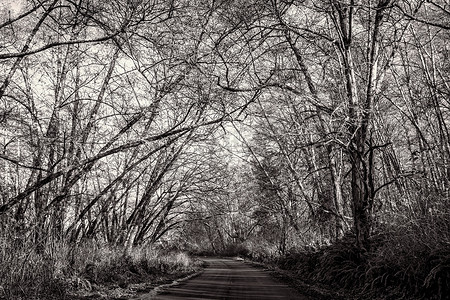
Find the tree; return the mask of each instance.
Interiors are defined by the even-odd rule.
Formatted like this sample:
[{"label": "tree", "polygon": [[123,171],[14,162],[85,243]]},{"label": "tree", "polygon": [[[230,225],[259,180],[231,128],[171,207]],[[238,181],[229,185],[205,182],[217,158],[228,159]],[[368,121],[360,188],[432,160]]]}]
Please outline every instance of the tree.
[{"label": "tree", "polygon": [[[8,137],[4,139],[2,160],[9,169],[16,168],[15,184],[2,187],[3,200],[0,206],[0,213],[6,220],[13,215],[22,221],[32,216],[33,222],[26,225],[35,232],[35,243],[44,246],[49,238],[61,239],[65,230],[76,241],[79,236],[93,236],[100,227],[120,215],[127,220],[128,245],[140,242],[153,230],[150,240],[154,241],[169,229],[164,225],[178,197],[187,186],[181,184],[172,195],[172,186],[164,180],[187,145],[213,134],[214,124],[222,123],[245,107],[245,103],[236,101],[226,105],[226,93],[215,86],[205,71],[211,67],[204,34],[209,27],[209,19],[215,7],[205,3],[190,4],[141,1],[133,2],[118,0],[106,3],[92,1],[76,3],[69,1],[45,1],[14,19],[5,19],[0,29],[2,35],[10,39],[12,46],[3,49],[0,60],[8,69],[1,75],[2,124],[8,124],[7,137],[15,130],[22,133],[18,139]],[[8,34],[13,30],[28,37],[22,44]],[[138,192],[141,178],[147,180],[144,195]],[[153,201],[164,203],[150,212],[147,205]],[[169,187],[163,197],[157,193],[162,186]],[[115,192],[121,191],[125,180],[127,184],[121,196],[116,197]],[[108,239],[117,234],[109,228],[106,233]],[[21,152],[17,152],[16,145],[27,145]],[[136,205],[135,213],[129,211],[130,205]],[[183,43],[188,34],[192,43]],[[99,212],[98,218],[93,218],[93,211]],[[110,168],[110,164],[118,164],[119,168]]]}]

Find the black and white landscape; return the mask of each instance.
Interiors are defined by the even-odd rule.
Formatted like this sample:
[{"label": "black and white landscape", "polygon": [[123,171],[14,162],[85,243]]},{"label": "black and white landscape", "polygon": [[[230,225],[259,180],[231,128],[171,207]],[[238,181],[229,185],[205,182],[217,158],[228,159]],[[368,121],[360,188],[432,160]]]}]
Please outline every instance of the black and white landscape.
[{"label": "black and white landscape", "polygon": [[444,0],[0,0],[0,299],[450,299],[450,2]]}]

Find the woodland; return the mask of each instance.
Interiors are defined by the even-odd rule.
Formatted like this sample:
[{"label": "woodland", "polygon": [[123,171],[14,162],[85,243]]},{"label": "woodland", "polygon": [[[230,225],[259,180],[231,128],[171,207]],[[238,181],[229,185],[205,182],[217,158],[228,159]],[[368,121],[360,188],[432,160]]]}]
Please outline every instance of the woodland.
[{"label": "woodland", "polygon": [[186,274],[197,268],[194,255],[236,255],[275,266],[311,287],[318,286],[331,292],[324,298],[387,299],[448,299],[450,283],[450,5],[446,0],[20,0],[0,2],[0,299],[65,299],[74,290],[92,290],[98,282],[125,287],[139,275],[157,273]]}]

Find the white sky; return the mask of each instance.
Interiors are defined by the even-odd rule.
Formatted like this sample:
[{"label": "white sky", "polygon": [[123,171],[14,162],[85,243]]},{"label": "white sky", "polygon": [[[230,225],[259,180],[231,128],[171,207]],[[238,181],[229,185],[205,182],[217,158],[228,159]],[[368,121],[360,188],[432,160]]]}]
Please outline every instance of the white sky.
[{"label": "white sky", "polygon": [[25,5],[25,0],[0,0],[0,7],[5,7],[9,10],[10,10],[13,15],[19,12],[21,8]]}]

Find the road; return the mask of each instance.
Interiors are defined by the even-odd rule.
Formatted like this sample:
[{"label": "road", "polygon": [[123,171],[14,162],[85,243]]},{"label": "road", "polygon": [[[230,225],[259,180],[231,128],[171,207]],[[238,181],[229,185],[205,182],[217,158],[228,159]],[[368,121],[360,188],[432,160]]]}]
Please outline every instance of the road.
[{"label": "road", "polygon": [[203,273],[196,277],[166,289],[151,298],[140,298],[143,299],[156,299],[160,300],[171,299],[256,299],[262,300],[267,299],[286,299],[309,300],[312,299],[300,294],[290,287],[280,282],[273,278],[263,270],[255,268],[241,261],[231,259],[219,258],[204,258],[207,265]]}]

